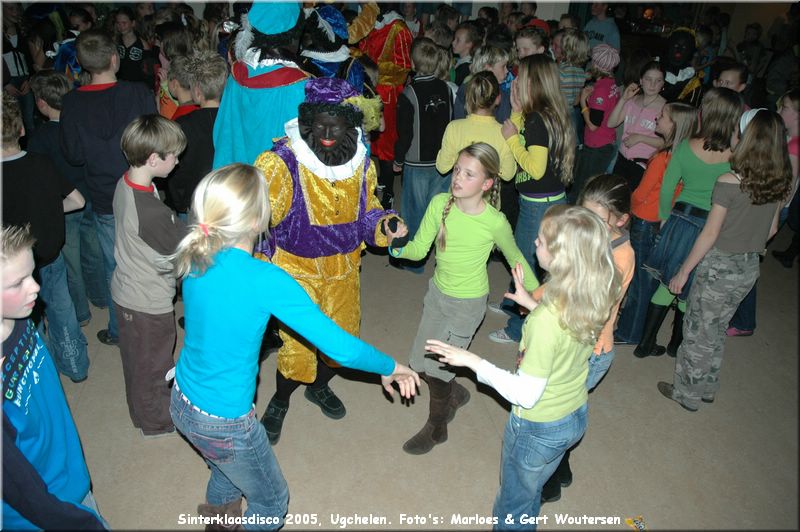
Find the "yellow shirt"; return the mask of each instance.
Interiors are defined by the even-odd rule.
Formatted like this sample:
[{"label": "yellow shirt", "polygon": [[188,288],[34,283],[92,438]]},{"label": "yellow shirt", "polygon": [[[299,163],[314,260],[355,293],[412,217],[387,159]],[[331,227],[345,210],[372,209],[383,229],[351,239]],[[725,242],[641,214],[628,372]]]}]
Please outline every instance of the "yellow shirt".
[{"label": "yellow shirt", "polygon": [[484,142],[495,148],[500,158],[500,177],[505,181],[510,181],[515,177],[517,165],[512,152],[501,133],[501,125],[495,120],[494,116],[483,116],[470,113],[466,118],[452,121],[445,130],[441,148],[437,156],[436,165],[437,170],[443,174],[450,172],[456,161],[459,153],[463,148],[478,142]]}]

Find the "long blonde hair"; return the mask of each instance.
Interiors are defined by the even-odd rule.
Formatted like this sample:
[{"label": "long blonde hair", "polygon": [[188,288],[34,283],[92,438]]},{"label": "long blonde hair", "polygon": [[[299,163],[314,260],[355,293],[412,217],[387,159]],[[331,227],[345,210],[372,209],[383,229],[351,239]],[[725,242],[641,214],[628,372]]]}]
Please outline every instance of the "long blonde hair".
[{"label": "long blonde hair", "polygon": [[522,108],[522,113],[526,117],[535,112],[541,114],[548,136],[548,162],[552,163],[554,172],[565,186],[571,183],[575,156],[576,138],[567,111],[565,100],[561,92],[558,69],[554,61],[544,54],[536,54],[524,58],[520,61],[517,82],[517,92]]},{"label": "long blonde hair", "polygon": [[591,211],[581,206],[557,205],[547,210],[541,222],[540,231],[546,242],[547,249],[552,258],[544,288],[542,302],[553,306],[558,311],[560,324],[582,343],[591,345],[595,344],[603,327],[610,317],[611,310],[621,294],[621,278],[613,260],[608,230],[603,221]]},{"label": "long blonde hair", "polygon": [[172,259],[176,275],[183,278],[189,274],[201,276],[213,263],[213,257],[219,250],[255,239],[259,234],[267,231],[270,218],[270,209],[267,184],[264,174],[253,166],[235,163],[220,168],[211,172],[200,181],[193,195],[191,216],[193,223],[189,232],[180,242]]},{"label": "long blonde hair", "polygon": [[[463,153],[476,159],[482,166],[486,175],[486,179],[493,179],[492,187],[484,193],[483,198],[490,205],[495,208],[499,208],[500,188],[500,181],[499,177],[500,165],[499,156],[494,148],[489,144],[482,142],[478,142],[463,148],[459,153],[459,158]],[[455,200],[451,190],[450,196],[443,210],[440,228],[437,238],[437,243],[440,250],[446,250],[446,219]]]}]

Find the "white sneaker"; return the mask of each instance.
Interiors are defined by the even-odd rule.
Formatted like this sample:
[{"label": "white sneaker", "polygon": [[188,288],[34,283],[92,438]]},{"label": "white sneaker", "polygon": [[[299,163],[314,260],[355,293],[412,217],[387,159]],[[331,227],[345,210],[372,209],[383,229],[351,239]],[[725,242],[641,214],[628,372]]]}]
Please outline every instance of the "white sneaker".
[{"label": "white sneaker", "polygon": [[503,302],[499,303],[489,303],[487,306],[488,310],[498,314],[507,314],[507,312],[501,307],[502,303]]},{"label": "white sneaker", "polygon": [[510,337],[503,328],[492,332],[488,336],[490,340],[496,343],[506,344],[511,343],[519,343]]}]

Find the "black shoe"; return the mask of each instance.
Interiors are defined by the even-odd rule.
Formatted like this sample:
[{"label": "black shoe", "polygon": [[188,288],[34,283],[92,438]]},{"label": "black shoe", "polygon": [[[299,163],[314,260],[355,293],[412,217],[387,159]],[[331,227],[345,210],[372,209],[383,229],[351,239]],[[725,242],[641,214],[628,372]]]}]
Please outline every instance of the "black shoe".
[{"label": "black shoe", "polygon": [[88,374],[80,378],[76,378],[70,377],[70,379],[72,382],[77,384],[86,381],[88,378]]},{"label": "black shoe", "polygon": [[690,412],[697,412],[698,408],[687,405],[675,398],[673,394],[674,386],[671,384],[662,381],[657,383],[657,387],[660,393],[665,397],[678,403],[681,407]]},{"label": "black shoe", "polygon": [[185,330],[185,318],[184,316],[180,316],[182,317],[178,318],[177,323],[180,328]]},{"label": "black shoe", "polygon": [[676,306],[673,324],[672,336],[666,348],[666,352],[670,357],[675,358],[679,347],[683,340],[683,334],[684,312],[680,311]]},{"label": "black shoe", "polygon": [[118,345],[118,338],[113,338],[109,333],[108,329],[104,329],[97,332],[97,339],[102,343],[106,345]]},{"label": "black shoe", "polygon": [[273,396],[268,405],[267,410],[261,419],[261,423],[264,425],[270,444],[276,445],[281,435],[282,425],[288,410],[289,402],[280,400]]},{"label": "black shoe", "polygon": [[544,484],[541,495],[541,504],[559,501],[561,497],[561,490],[562,486],[558,474],[554,472],[548,481]]},{"label": "black shoe", "polygon": [[333,419],[340,419],[345,416],[346,410],[342,402],[327,385],[321,388],[314,388],[307,386],[304,393],[305,397],[310,401],[318,405],[326,416]]},{"label": "black shoe", "polygon": [[656,344],[656,337],[669,309],[669,306],[657,305],[649,302],[646,314],[641,341],[634,350],[634,355],[638,358],[643,358],[651,356],[661,356],[666,352],[666,348]]}]

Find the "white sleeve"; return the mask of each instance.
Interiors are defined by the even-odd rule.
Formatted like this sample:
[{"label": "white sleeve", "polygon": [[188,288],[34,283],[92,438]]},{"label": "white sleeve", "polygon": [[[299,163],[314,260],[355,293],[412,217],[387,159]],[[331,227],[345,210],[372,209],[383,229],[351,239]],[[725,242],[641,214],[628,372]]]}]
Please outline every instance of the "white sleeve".
[{"label": "white sleeve", "polygon": [[476,375],[479,381],[492,387],[506,399],[514,405],[518,405],[526,409],[532,408],[541,397],[547,383],[547,378],[529,376],[522,372],[515,374],[500,368],[484,359],[476,367]]}]

